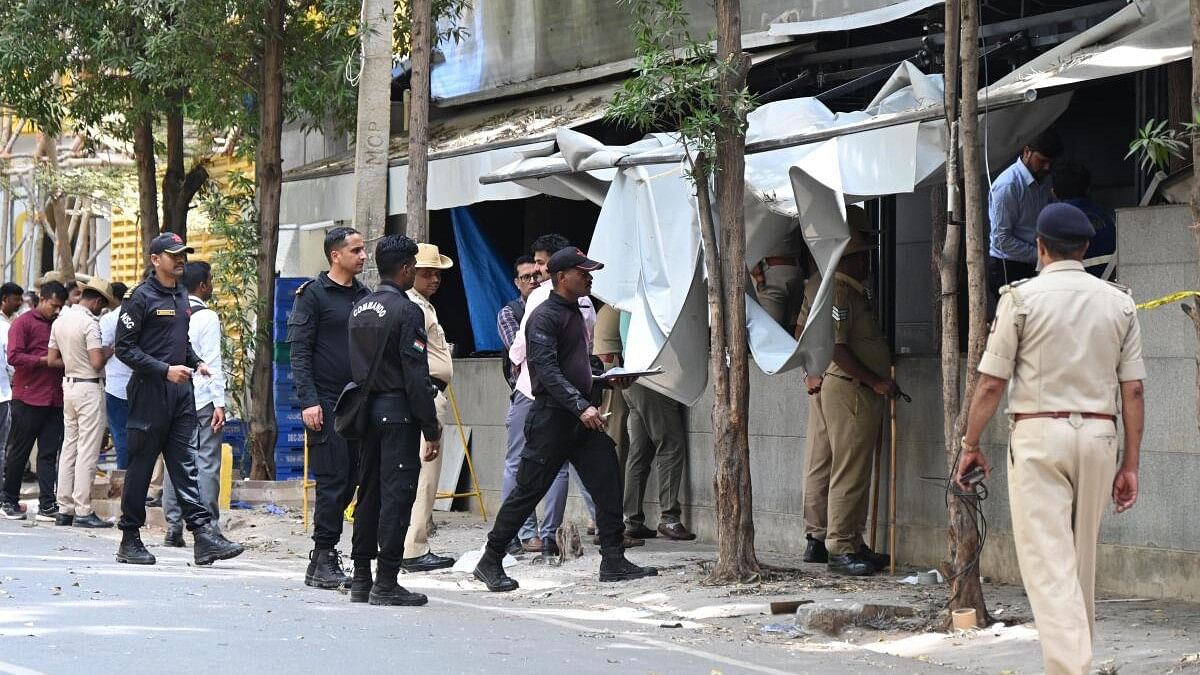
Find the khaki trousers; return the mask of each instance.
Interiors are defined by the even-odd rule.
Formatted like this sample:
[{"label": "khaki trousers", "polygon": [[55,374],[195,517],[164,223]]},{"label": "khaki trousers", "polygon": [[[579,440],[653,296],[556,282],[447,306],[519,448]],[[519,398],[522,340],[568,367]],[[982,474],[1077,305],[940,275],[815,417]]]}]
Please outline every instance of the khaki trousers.
[{"label": "khaki trousers", "polygon": [[809,397],[810,405],[807,439],[804,508],[806,532],[814,538],[824,540],[830,554],[839,555],[856,552],[863,541],[863,531],[869,507],[869,492],[873,455],[884,407],[884,398],[864,386],[832,376],[827,376],[819,393]]},{"label": "khaki trousers", "polygon": [[103,386],[99,383],[71,382],[63,380],[63,401],[64,436],[58,467],[57,501],[61,514],[83,517],[92,514],[91,493],[106,425],[106,418]]},{"label": "khaki trousers", "polygon": [[[439,453],[435,459],[427,462],[422,459],[416,496],[412,509],[409,527],[406,535],[403,558],[419,558],[430,552],[428,538],[433,526],[432,514],[438,488],[443,453]],[[454,424],[448,398],[444,392],[439,392],[435,400],[438,419],[443,426],[443,448],[446,441],[446,434],[450,432],[450,426]],[[425,442],[422,438],[421,452],[423,457]]]},{"label": "khaki trousers", "polygon": [[790,333],[793,327],[803,285],[800,273],[800,267],[795,265],[770,265],[763,271],[764,283],[756,288],[757,299],[760,305],[775,321],[785,327]]},{"label": "khaki trousers", "polygon": [[1093,653],[1095,562],[1100,522],[1110,493],[1117,462],[1117,431],[1113,422],[1075,417],[1068,419],[1032,419],[1014,423],[1011,434],[1008,484],[1014,538],[1022,579],[1033,611],[1048,675],[1080,675],[1089,672]]},{"label": "khaki trousers", "polygon": [[[615,444],[620,474],[624,476],[630,444],[627,422],[628,408],[624,396],[617,389],[604,389],[602,396],[601,415],[608,414],[606,432]],[[620,364],[620,357],[613,362],[604,364],[605,372]]]}]

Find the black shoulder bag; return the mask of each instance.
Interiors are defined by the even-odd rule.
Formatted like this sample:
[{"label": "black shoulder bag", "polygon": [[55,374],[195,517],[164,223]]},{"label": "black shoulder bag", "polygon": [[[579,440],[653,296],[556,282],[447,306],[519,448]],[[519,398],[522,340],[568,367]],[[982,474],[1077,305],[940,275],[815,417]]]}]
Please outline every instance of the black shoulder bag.
[{"label": "black shoulder bag", "polygon": [[[369,426],[369,396],[374,386],[380,363],[389,343],[389,339],[384,339],[374,357],[366,378],[361,386],[352,380],[344,388],[334,406],[334,430],[343,438],[350,441],[363,441]],[[380,290],[389,290],[396,293],[401,292],[387,285],[381,285]]]}]

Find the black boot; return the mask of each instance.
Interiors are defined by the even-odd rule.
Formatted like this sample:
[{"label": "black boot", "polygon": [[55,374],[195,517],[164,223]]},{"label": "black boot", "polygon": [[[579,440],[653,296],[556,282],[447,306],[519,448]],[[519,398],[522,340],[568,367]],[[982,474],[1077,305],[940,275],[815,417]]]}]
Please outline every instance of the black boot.
[{"label": "black boot", "polygon": [[889,568],[891,563],[891,556],[887,554],[877,553],[863,543],[857,553],[858,557],[868,562],[874,567],[876,571],[882,571]]},{"label": "black boot", "polygon": [[824,541],[820,539],[816,539],[812,535],[806,534],[807,544],[803,556],[803,561],[807,563],[828,563],[828,552]]},{"label": "black boot", "polygon": [[156,563],[156,558],[146,548],[140,538],[140,533],[136,530],[123,530],[122,539],[116,555],[117,562],[122,563],[144,565],[152,565]]},{"label": "black boot", "polygon": [[657,569],[653,567],[641,567],[625,559],[623,548],[601,549],[600,582],[611,582],[632,580],[652,576],[657,576]]},{"label": "black boot", "polygon": [[244,549],[241,545],[228,540],[209,523],[192,531],[194,543],[193,547],[195,563],[200,566],[209,565],[216,561],[230,559],[243,553]]},{"label": "black boot", "polygon": [[397,583],[398,568],[387,568],[380,563],[377,578],[369,593],[369,604],[387,606],[421,606],[427,604],[427,598],[424,594],[409,592]]},{"label": "black boot", "polygon": [[860,557],[856,554],[830,554],[828,558],[828,568],[832,573],[848,576],[869,576],[875,573],[876,569],[870,562]]},{"label": "black boot", "polygon": [[555,540],[550,538],[543,540],[543,547],[542,551],[539,555],[533,562],[539,564],[544,564],[552,566],[556,566],[560,564],[560,550]]},{"label": "black boot", "polygon": [[314,549],[310,554],[310,562],[305,577],[305,584],[311,587],[326,589],[335,589],[348,587],[352,580],[347,576],[341,564],[340,554],[335,549]]},{"label": "black boot", "polygon": [[185,546],[184,540],[181,527],[168,526],[164,540],[164,545],[168,547],[174,547],[181,548]]},{"label": "black boot", "polygon": [[518,583],[507,575],[503,568],[502,557],[489,549],[485,549],[473,573],[474,577],[485,584],[490,592],[509,592],[519,588]]},{"label": "black boot", "polygon": [[355,561],[354,565],[353,576],[350,585],[350,600],[354,603],[363,603],[368,602],[373,584],[371,568],[371,564],[369,560]]}]

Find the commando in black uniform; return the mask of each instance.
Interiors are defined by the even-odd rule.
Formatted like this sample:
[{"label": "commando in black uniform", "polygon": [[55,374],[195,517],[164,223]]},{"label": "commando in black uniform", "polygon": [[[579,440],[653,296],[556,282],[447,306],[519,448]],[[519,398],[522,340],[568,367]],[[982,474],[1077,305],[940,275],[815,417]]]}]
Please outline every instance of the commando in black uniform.
[{"label": "commando in black uniform", "polygon": [[194,534],[194,557],[198,566],[237,556],[244,551],[240,545],[228,541],[210,525],[211,515],[200,502],[191,439],[197,423],[191,372],[203,366],[189,344],[190,308],[186,289],[178,282],[188,253],[193,252],[176,233],[157,236],[149,245],[154,272],[142,283],[130,290],[121,306],[117,324],[115,355],[134,371],[127,388],[129,411],[127,426],[129,461],[122,497],[122,513],[118,526],[124,533],[117,555],[118,562],[153,565],[157,560],[143,546],[138,532],[146,521],[146,497],[156,459],[161,453],[189,529]]}]

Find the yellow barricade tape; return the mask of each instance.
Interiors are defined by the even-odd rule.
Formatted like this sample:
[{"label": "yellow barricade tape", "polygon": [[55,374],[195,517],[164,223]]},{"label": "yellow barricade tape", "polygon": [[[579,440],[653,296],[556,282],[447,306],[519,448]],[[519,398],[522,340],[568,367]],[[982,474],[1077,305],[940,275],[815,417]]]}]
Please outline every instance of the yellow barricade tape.
[{"label": "yellow barricade tape", "polygon": [[1160,298],[1136,305],[1137,309],[1154,309],[1169,304],[1188,299],[1193,296],[1200,296],[1200,291],[1181,291],[1164,296]]}]

